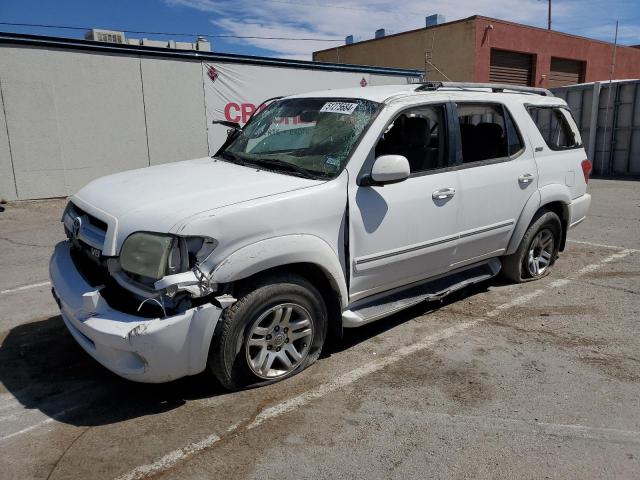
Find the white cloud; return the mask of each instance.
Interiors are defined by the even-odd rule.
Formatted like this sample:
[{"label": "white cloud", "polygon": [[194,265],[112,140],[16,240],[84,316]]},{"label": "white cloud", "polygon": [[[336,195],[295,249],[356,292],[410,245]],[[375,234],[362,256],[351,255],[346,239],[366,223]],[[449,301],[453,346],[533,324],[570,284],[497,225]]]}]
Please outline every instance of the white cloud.
[{"label": "white cloud", "polygon": [[[313,51],[341,45],[346,35],[353,34],[357,40],[372,38],[376,29],[384,27],[389,34],[423,27],[425,15],[437,13],[444,14],[448,20],[454,20],[478,14],[538,26],[546,26],[547,2],[538,0],[452,0],[428,6],[422,0],[406,0],[402,2],[392,2],[388,0],[351,0],[322,2],[287,0],[165,0],[168,5],[188,7],[212,14],[211,22],[225,34],[244,36],[304,38],[336,38],[337,42],[271,40],[267,39],[237,39],[240,42],[271,51],[276,56],[309,60]],[[608,34],[599,22],[603,14],[593,15],[604,6],[599,0],[574,1],[554,2],[554,24],[561,28],[564,23],[576,34],[589,34],[599,37]],[[638,30],[626,25],[621,31],[621,39],[632,42],[638,39]],[[638,0],[617,0],[625,10]],[[580,19],[590,28],[585,30],[578,26]],[[589,4],[594,4],[597,8],[590,13]]]},{"label": "white cloud", "polygon": [[[640,44],[640,25],[624,25],[619,26],[618,35],[618,43],[624,45]],[[589,29],[584,34],[591,37],[602,39],[613,43],[615,36],[615,24],[609,24],[593,27]]]}]

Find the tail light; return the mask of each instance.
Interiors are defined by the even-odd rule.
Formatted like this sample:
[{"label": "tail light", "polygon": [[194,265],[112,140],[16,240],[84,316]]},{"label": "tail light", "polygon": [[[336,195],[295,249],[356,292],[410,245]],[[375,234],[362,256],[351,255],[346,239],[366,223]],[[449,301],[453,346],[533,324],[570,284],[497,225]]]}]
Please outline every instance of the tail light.
[{"label": "tail light", "polygon": [[584,176],[585,182],[586,183],[588,184],[590,175],[592,171],[592,166],[591,162],[587,159],[586,159],[581,162],[581,165]]}]

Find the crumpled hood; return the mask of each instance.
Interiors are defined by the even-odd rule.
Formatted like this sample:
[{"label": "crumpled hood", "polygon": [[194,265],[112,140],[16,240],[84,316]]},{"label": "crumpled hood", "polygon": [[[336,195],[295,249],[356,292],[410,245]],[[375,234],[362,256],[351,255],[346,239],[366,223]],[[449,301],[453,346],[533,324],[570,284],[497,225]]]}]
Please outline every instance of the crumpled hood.
[{"label": "crumpled hood", "polygon": [[170,231],[178,222],[198,213],[254,199],[317,185],[320,181],[246,167],[205,157],[200,159],[178,162],[118,173],[94,180],[78,192],[74,197],[117,220],[118,229],[117,236],[137,230]]}]

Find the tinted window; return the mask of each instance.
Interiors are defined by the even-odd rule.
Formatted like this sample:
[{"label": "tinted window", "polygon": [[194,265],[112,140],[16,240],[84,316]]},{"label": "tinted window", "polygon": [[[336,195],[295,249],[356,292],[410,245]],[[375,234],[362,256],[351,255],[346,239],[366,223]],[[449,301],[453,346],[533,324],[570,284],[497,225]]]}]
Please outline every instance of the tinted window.
[{"label": "tinted window", "polygon": [[[458,104],[457,108],[460,127],[461,142],[463,158],[463,163],[467,163],[509,157],[509,146],[507,129],[515,129],[513,125],[509,126],[505,121],[504,110],[501,105],[493,104]],[[516,135],[513,148],[518,149],[519,136]]]},{"label": "tinted window", "polygon": [[542,135],[549,148],[556,150],[581,147],[582,142],[577,128],[567,109],[555,107],[529,107],[528,110],[538,129]]},{"label": "tinted window", "polygon": [[412,109],[401,113],[386,130],[376,146],[375,157],[388,154],[398,154],[406,157],[409,162],[411,173],[427,171],[447,166],[445,123],[444,106],[431,106]]},{"label": "tinted window", "polygon": [[509,155],[512,157],[516,155],[521,152],[524,148],[524,144],[521,136],[517,128],[513,119],[509,113],[508,110],[504,109],[505,116],[507,129],[507,134]]}]

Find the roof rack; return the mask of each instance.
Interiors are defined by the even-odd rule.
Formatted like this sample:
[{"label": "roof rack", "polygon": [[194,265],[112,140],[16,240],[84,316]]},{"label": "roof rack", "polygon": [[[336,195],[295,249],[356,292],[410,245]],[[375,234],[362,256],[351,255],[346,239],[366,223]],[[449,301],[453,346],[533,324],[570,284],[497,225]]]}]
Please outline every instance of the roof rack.
[{"label": "roof rack", "polygon": [[440,89],[457,89],[462,90],[485,89],[489,89],[495,93],[501,93],[507,91],[520,93],[531,94],[546,96],[554,96],[550,90],[542,88],[504,84],[486,83],[460,82],[443,82],[433,81],[431,82],[425,82],[414,90],[417,91],[436,91]]}]

